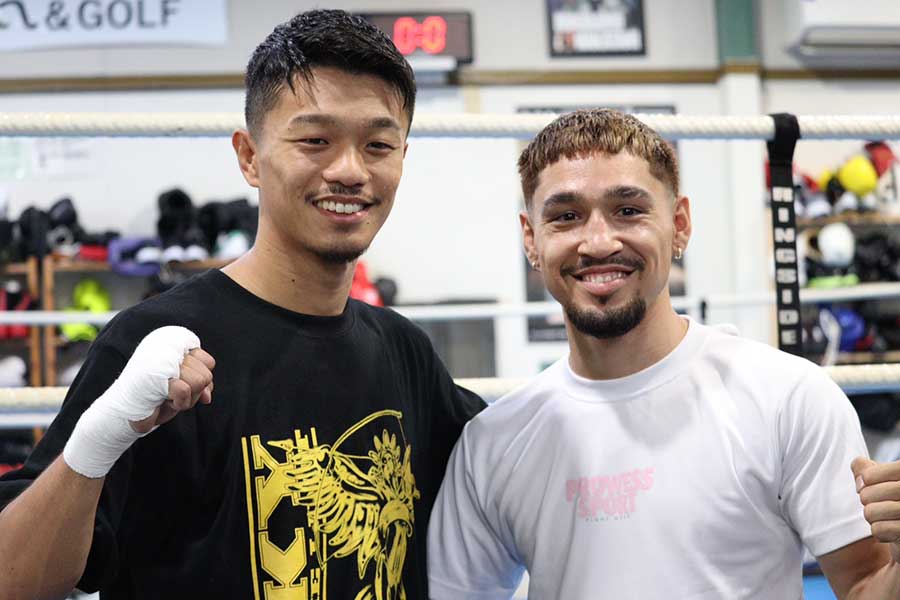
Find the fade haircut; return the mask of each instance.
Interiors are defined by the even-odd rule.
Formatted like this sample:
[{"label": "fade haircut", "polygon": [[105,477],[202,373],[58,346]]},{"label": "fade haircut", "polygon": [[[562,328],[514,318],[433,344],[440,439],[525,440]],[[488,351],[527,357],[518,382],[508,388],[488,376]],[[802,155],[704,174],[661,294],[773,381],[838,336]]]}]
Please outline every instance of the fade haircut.
[{"label": "fade haircut", "polygon": [[615,155],[624,151],[647,161],[650,173],[668,187],[676,198],[678,194],[679,180],[677,160],[671,147],[660,135],[633,116],[610,109],[585,109],[562,115],[546,126],[528,145],[519,157],[518,168],[526,206],[530,210],[534,193],[538,185],[540,173],[549,166],[564,158],[568,159],[583,158],[595,153]]},{"label": "fade haircut", "polygon": [[299,78],[301,84],[310,85],[313,77],[312,70],[318,67],[333,67],[352,74],[374,75],[393,87],[401,100],[403,109],[411,124],[415,104],[416,88],[414,74],[409,64],[386,35],[361,17],[352,15],[342,10],[312,10],[297,15],[290,20],[277,26],[255,50],[248,64],[246,74],[245,118],[248,129],[254,135],[261,130],[264,117],[276,104],[281,90],[286,86],[296,95],[295,84]]}]

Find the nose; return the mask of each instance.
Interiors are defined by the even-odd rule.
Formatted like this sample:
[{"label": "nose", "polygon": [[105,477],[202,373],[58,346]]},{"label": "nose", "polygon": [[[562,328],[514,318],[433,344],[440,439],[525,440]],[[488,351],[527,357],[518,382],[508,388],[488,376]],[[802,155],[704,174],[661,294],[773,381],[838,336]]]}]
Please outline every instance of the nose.
[{"label": "nose", "polygon": [[615,227],[610,224],[600,212],[594,211],[581,229],[578,250],[579,254],[596,258],[603,258],[615,254],[623,249],[623,244]]},{"label": "nose", "polygon": [[369,182],[370,175],[364,158],[356,147],[345,147],[337,150],[333,159],[323,171],[323,177],[326,181],[338,183],[348,187],[359,187]]}]

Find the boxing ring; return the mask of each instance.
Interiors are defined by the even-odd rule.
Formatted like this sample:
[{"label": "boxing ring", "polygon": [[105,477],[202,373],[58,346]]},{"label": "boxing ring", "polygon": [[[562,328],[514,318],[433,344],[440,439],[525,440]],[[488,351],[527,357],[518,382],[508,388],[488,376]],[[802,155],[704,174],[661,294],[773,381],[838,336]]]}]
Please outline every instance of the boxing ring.
[{"label": "boxing ring", "polygon": [[[834,290],[799,289],[797,280],[780,276],[797,267],[795,236],[777,235],[795,226],[791,169],[794,144],[799,140],[900,140],[900,116],[819,116],[767,115],[742,117],[724,116],[635,115],[668,140],[766,140],[772,169],[772,204],[776,278],[775,289],[752,294],[672,298],[675,308],[697,316],[704,307],[734,307],[776,304],[780,347],[790,352],[803,348],[798,336],[799,325],[793,320],[802,304],[881,298],[900,298],[900,283],[881,283]],[[243,115],[228,113],[70,113],[0,113],[0,137],[99,137],[122,138],[181,137],[226,137],[244,125]],[[484,114],[445,115],[417,115],[409,136],[425,138],[499,138],[530,139],[557,115],[547,114],[490,115]],[[49,424],[67,392],[64,387],[0,388],[0,428],[24,428]],[[562,308],[554,302],[533,302],[518,304],[488,304],[396,307],[397,311],[415,321],[438,321],[535,316],[559,316]],[[870,364],[824,368],[848,395],[900,391],[900,364]],[[106,324],[116,313],[36,311],[21,312],[1,311],[0,323],[42,326],[70,323]],[[521,385],[525,379],[482,378],[457,381],[491,401]]]}]

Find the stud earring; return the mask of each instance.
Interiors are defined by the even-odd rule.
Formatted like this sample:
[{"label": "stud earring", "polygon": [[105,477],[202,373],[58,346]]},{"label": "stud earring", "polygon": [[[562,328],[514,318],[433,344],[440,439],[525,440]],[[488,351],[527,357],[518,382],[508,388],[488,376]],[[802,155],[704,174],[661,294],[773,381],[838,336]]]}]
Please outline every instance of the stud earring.
[{"label": "stud earring", "polygon": [[683,256],[683,251],[681,247],[677,246],[675,246],[674,251],[674,259],[676,260],[680,260]]}]

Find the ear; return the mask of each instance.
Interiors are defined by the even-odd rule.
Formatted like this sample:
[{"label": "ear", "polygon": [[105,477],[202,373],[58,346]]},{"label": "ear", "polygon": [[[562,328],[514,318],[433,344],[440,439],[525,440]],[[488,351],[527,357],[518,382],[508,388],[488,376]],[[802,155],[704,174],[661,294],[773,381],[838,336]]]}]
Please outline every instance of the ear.
[{"label": "ear", "polygon": [[690,204],[689,199],[685,196],[680,196],[675,203],[673,213],[674,237],[674,245],[680,247],[683,251],[687,248],[692,231]]},{"label": "ear", "polygon": [[247,183],[253,187],[259,188],[259,171],[255,143],[247,129],[237,129],[232,136],[232,144],[242,173]]},{"label": "ear", "polygon": [[528,211],[521,211],[519,216],[523,237],[523,243],[527,260],[533,265],[539,262],[539,256],[535,242],[535,233]]}]

